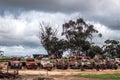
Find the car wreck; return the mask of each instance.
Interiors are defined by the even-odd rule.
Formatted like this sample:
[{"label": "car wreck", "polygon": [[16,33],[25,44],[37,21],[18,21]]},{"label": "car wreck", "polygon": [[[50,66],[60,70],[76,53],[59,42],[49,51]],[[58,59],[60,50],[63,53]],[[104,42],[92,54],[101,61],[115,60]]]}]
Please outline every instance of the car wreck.
[{"label": "car wreck", "polygon": [[33,58],[27,58],[26,61],[26,68],[29,69],[37,69],[38,67],[38,65]]},{"label": "car wreck", "polygon": [[51,63],[49,58],[42,58],[41,61],[41,67],[50,71],[53,67],[53,63]]},{"label": "car wreck", "polygon": [[57,59],[55,63],[56,68],[59,69],[67,69],[68,67],[68,62],[66,62],[62,59]]},{"label": "car wreck", "polygon": [[20,58],[16,57],[12,57],[8,63],[8,67],[12,69],[22,69],[22,63]]},{"label": "car wreck", "polygon": [[79,69],[80,68],[80,64],[78,62],[75,58],[76,57],[70,57],[69,60],[68,64],[69,64],[70,69]]}]

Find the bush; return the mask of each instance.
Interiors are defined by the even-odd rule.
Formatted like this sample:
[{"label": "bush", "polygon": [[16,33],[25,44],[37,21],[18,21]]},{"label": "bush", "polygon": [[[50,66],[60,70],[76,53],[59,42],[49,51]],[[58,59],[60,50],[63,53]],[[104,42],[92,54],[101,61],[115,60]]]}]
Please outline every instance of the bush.
[{"label": "bush", "polygon": [[38,80],[44,80],[44,78],[42,77],[38,77]]},{"label": "bush", "polygon": [[0,58],[0,62],[9,62],[10,60],[10,58]]}]

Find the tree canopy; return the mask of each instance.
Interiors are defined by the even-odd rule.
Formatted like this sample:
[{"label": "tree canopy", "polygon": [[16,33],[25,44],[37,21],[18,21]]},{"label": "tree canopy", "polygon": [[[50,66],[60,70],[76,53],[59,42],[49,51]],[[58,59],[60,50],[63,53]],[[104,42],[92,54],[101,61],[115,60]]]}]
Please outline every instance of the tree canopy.
[{"label": "tree canopy", "polygon": [[120,42],[116,40],[109,40],[109,39],[104,42],[106,44],[102,46],[104,47],[99,47],[99,45],[92,44],[95,43],[91,40],[96,36],[93,34],[97,34],[98,37],[102,37],[102,33],[101,35],[98,30],[96,30],[94,26],[85,22],[82,18],[78,18],[76,21],[70,20],[70,21],[65,23],[62,25],[63,29],[62,33],[61,33],[62,35],[60,36],[64,36],[64,39],[58,38],[57,35],[58,32],[57,29],[53,28],[53,26],[51,26],[48,24],[41,24],[40,27],[40,36],[39,36],[41,43],[48,53],[49,57],[51,55],[53,55],[57,57],[61,57],[64,51],[68,51],[71,54],[76,54],[78,55],[82,53],[86,53],[84,54],[91,56],[89,57],[93,57],[97,54],[101,54],[100,55],[106,54],[112,56],[120,57],[120,53],[119,55],[120,49]]},{"label": "tree canopy", "polygon": [[[88,24],[81,18],[80,18],[75,21],[71,20],[67,23],[64,23],[63,26],[63,31],[62,36],[63,34],[66,38],[68,43],[68,51],[69,49],[70,53],[73,53],[80,54],[80,52],[87,52],[87,50],[89,50],[92,43],[92,39],[94,36],[93,35],[94,33],[98,33],[98,32],[94,27],[93,25],[89,24]],[[98,35],[101,37],[101,34]]]},{"label": "tree canopy", "polygon": [[116,40],[108,40],[110,39],[106,40],[105,43],[104,41],[105,45],[103,45],[103,49],[104,53],[108,56],[116,57],[120,56],[119,52],[120,54],[120,42]]},{"label": "tree canopy", "polygon": [[61,57],[63,53],[63,52],[65,49],[64,45],[66,45],[64,40],[58,38],[57,35],[57,29],[53,29],[53,27],[48,24],[41,24],[40,27],[40,35],[39,36],[41,43],[47,52],[49,56],[54,55],[56,57]]}]

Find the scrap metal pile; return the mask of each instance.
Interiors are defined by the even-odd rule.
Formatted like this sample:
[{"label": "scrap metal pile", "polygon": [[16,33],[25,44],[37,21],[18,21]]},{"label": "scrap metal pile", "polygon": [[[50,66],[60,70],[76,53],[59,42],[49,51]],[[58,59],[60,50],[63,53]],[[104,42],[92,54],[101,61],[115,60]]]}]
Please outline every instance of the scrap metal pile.
[{"label": "scrap metal pile", "polygon": [[13,69],[12,72],[9,72],[7,67],[5,70],[4,67],[7,65],[2,66],[4,65],[1,66],[2,63],[0,63],[0,80],[3,79],[14,79],[19,77],[18,69]]}]

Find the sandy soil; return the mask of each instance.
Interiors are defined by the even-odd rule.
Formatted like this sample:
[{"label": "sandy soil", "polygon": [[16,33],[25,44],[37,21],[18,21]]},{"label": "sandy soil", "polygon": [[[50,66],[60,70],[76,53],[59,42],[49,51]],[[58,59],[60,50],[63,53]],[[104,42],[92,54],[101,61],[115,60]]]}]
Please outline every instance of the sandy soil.
[{"label": "sandy soil", "polygon": [[20,70],[19,73],[21,75],[48,75],[46,74],[51,75],[64,75],[65,76],[79,74],[84,74],[82,75],[87,74],[107,74],[120,73],[120,69],[116,70],[108,70],[110,69],[97,71],[95,70],[90,70],[82,71],[78,69],[76,70],[70,69],[64,70],[60,70],[56,69],[51,71],[46,71],[48,70],[39,69],[41,70]]},{"label": "sandy soil", "polygon": [[[82,74],[82,75],[89,74],[107,74],[120,73],[120,68],[116,70],[108,70],[110,69],[97,71],[95,69],[91,70],[88,70],[82,71],[79,69],[73,69],[75,70],[71,69],[63,70],[58,69],[54,69],[51,71],[44,70],[44,69],[30,70],[25,69],[19,70],[19,73],[21,76],[28,75],[31,77],[37,75],[39,76],[40,75],[54,78],[54,80],[97,80],[95,79],[82,78],[78,77],[80,78],[76,77],[72,77],[69,75]],[[2,71],[6,72],[6,65],[7,64],[3,63],[4,64],[0,63],[1,66],[3,66],[3,70]],[[9,72],[13,72],[15,71],[10,69]],[[32,80],[34,79],[30,79],[28,80]],[[27,80],[29,79],[24,79]]]},{"label": "sandy soil", "polygon": [[43,70],[21,70],[19,71],[20,75],[41,75],[51,77],[55,79],[53,80],[100,80],[98,79],[93,79],[87,78],[77,77],[73,77],[69,75],[82,74],[82,75],[89,74],[107,74],[120,73],[120,69],[116,70],[102,70],[104,71],[100,70],[101,71],[92,70],[80,71],[79,69],[77,70],[68,69],[66,70],[60,70],[56,69],[51,71],[47,71],[42,69]]},{"label": "sandy soil", "polygon": [[[71,76],[69,75],[82,74],[82,75],[89,74],[107,74],[120,73],[120,69],[116,70],[102,70],[98,71],[94,70],[90,70],[82,71],[78,69],[76,70],[71,69],[63,70],[55,69],[51,71],[44,70],[44,69],[33,70],[21,69],[23,70],[19,70],[19,74],[22,76],[29,76],[29,79],[24,79],[27,80],[37,80],[33,78],[35,78],[35,76],[42,76],[40,75],[47,77],[53,78],[53,80],[100,80],[98,79],[92,79],[88,78],[78,77]],[[10,73],[11,71],[11,73],[15,71],[13,70],[9,70]]]}]

